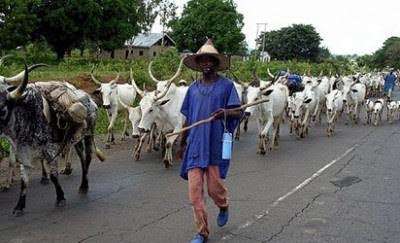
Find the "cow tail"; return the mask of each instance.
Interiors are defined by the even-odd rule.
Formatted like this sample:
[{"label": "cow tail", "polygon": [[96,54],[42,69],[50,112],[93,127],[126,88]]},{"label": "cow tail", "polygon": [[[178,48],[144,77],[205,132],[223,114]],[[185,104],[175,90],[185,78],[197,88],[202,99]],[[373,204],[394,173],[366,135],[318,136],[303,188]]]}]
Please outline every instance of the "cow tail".
[{"label": "cow tail", "polygon": [[107,159],[106,158],[103,152],[99,149],[98,149],[94,140],[94,136],[92,139],[92,142],[95,150],[95,154],[98,159],[102,162],[103,162]]}]

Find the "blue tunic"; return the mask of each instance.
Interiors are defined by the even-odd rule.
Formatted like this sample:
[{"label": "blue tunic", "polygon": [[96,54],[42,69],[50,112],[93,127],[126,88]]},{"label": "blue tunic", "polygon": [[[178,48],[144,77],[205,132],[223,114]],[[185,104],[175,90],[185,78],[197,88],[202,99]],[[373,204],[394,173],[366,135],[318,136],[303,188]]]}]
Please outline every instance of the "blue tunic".
[{"label": "blue tunic", "polygon": [[[187,146],[181,168],[181,177],[187,180],[187,175],[189,170],[195,168],[200,168],[204,169],[211,165],[219,165],[221,179],[225,179],[229,168],[229,160],[222,160],[222,139],[224,131],[223,118],[215,121],[198,126],[190,130],[187,140]],[[218,80],[211,84],[205,84],[200,81],[194,81],[188,90],[181,109],[181,113],[186,117],[187,124],[190,125],[198,121],[210,117],[212,113],[221,108],[227,109],[240,106],[241,103],[233,82],[221,76]],[[239,118],[228,118],[226,127],[229,132],[233,133],[239,122]]]},{"label": "blue tunic", "polygon": [[393,92],[393,90],[395,85],[396,77],[393,73],[391,74],[389,74],[385,77],[384,92],[388,92],[391,88]]}]

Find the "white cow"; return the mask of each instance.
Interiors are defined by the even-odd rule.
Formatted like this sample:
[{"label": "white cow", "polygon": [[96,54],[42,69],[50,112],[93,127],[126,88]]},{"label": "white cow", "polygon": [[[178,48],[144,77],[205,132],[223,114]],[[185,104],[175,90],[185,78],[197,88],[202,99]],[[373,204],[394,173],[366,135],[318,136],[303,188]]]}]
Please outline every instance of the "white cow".
[{"label": "white cow", "polygon": [[294,93],[294,128],[297,136],[304,139],[308,132],[311,115],[316,113],[317,104],[318,104],[314,90],[313,90],[315,86],[313,87],[307,85],[303,91]]},{"label": "white cow", "polygon": [[254,86],[249,86],[247,92],[247,99],[248,103],[252,103],[258,99],[265,98],[269,99],[269,101],[256,106],[250,107],[244,111],[250,114],[257,117],[258,125],[259,136],[258,153],[262,154],[266,154],[267,145],[269,150],[271,150],[279,145],[279,137],[280,125],[282,121],[284,112],[287,105],[287,101],[289,93],[288,89],[284,84],[277,83],[265,89]]},{"label": "white cow", "polygon": [[343,80],[343,104],[344,102],[346,112],[351,120],[356,124],[358,123],[359,119],[359,117],[360,109],[365,99],[366,95],[366,88],[365,84],[358,82],[353,79],[348,77],[344,77]]},{"label": "white cow", "polygon": [[398,105],[397,101],[390,101],[387,105],[387,119],[390,124],[392,124],[395,118],[396,118],[396,114],[398,111]]},{"label": "white cow", "polygon": [[369,99],[365,100],[364,104],[366,116],[366,124],[371,125],[372,123],[372,115],[374,107],[374,101],[370,100],[372,99]]},{"label": "white cow", "polygon": [[[176,132],[180,130],[184,123],[184,117],[180,111],[182,104],[188,88],[183,86],[177,87],[172,81],[179,76],[182,66],[183,58],[180,63],[179,68],[175,75],[172,78],[168,80],[162,92],[157,92],[145,93],[139,89],[138,92],[143,93],[143,97],[140,103],[141,114],[142,114],[138,127],[142,134],[150,132],[155,123],[158,130],[164,135],[170,131]],[[174,142],[178,136],[177,135],[166,138],[165,147],[164,163],[167,168],[171,166],[173,161],[172,148]],[[132,83],[137,87],[133,79]],[[154,77],[150,71],[152,78]],[[157,84],[161,82],[157,80]]]},{"label": "white cow", "polygon": [[374,106],[372,116],[372,118],[374,126],[378,126],[381,121],[382,121],[382,117],[383,109],[385,104],[385,100],[383,99],[379,99],[374,102]]},{"label": "white cow", "polygon": [[321,114],[322,110],[325,105],[326,95],[329,93],[330,89],[330,82],[328,78],[326,77],[318,78],[315,77],[306,79],[304,83],[306,88],[308,87],[313,90],[315,94],[316,104],[316,108],[312,116],[313,121],[317,121],[321,124]]},{"label": "white cow", "polygon": [[96,79],[93,74],[93,69],[91,75],[92,80],[98,85],[101,86],[95,91],[102,94],[103,107],[107,110],[109,120],[108,133],[107,146],[115,141],[113,131],[114,126],[119,112],[124,112],[124,125],[123,134],[121,140],[124,140],[127,135],[128,117],[128,111],[125,106],[121,104],[121,101],[127,104],[131,104],[135,101],[137,91],[129,84],[116,84],[119,78],[119,74],[114,80],[112,80],[108,83],[103,83]]},{"label": "white cow", "polygon": [[335,125],[336,122],[338,118],[342,113],[343,109],[343,105],[342,92],[339,90],[334,89],[330,93],[326,95],[326,103],[327,125],[328,123],[327,132],[328,136],[330,136],[334,135]]}]

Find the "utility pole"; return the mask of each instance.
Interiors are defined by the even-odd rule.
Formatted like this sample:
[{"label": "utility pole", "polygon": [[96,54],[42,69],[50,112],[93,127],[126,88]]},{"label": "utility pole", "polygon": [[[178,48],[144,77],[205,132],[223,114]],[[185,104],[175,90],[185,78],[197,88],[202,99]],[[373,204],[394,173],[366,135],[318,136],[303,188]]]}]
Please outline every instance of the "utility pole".
[{"label": "utility pole", "polygon": [[256,43],[256,48],[258,47],[257,43],[257,39],[262,31],[263,34],[262,45],[262,49],[261,53],[264,54],[265,50],[265,35],[267,28],[267,23],[257,23],[257,28],[256,41],[255,39]]}]

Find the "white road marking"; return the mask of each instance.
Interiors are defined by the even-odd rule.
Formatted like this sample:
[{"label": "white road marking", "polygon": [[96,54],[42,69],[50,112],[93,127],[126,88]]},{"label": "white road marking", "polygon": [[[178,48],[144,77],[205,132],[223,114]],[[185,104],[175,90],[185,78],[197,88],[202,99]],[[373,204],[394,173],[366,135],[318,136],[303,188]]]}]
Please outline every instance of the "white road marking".
[{"label": "white road marking", "polygon": [[[269,214],[269,211],[273,208],[277,206],[281,202],[307,185],[322,174],[322,173],[337,162],[341,160],[345,157],[350,153],[355,150],[355,148],[359,146],[360,145],[356,144],[350,148],[343,153],[343,154],[336,158],[326,165],[313,174],[313,175],[305,180],[300,184],[284,195],[279,198],[270,205],[268,209],[262,212],[255,215],[251,219],[247,221],[243,224],[240,225],[232,232],[242,230],[249,227],[255,223],[257,221]],[[225,235],[224,235],[221,240],[227,240],[232,239],[235,235],[235,233],[229,233]]]}]

